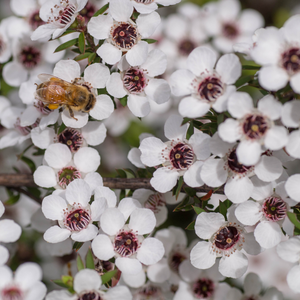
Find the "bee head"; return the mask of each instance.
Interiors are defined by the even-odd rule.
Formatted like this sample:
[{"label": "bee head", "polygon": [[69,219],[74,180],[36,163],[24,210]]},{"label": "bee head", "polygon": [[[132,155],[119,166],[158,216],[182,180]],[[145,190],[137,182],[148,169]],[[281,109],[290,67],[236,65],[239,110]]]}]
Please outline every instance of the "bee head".
[{"label": "bee head", "polygon": [[89,112],[94,107],[96,102],[96,98],[94,94],[91,93],[90,92],[88,101],[85,107],[84,108],[84,112]]}]

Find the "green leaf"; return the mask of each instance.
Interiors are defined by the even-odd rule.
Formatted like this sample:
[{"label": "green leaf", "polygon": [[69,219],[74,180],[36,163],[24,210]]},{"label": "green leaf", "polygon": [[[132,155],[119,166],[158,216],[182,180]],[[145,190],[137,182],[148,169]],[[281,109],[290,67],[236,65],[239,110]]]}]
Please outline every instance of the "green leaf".
[{"label": "green leaf", "polygon": [[191,197],[193,197],[197,194],[196,193],[195,189],[189,187],[185,187],[184,189],[185,193]]},{"label": "green leaf", "polygon": [[188,118],[184,117],[186,118],[183,118],[183,120],[181,124],[181,126],[184,125],[192,120],[193,119]]},{"label": "green leaf", "polygon": [[27,164],[30,169],[32,173],[34,173],[36,169],[35,163],[30,159],[28,157],[22,156],[21,159],[23,162]]},{"label": "green leaf", "polygon": [[78,38],[78,46],[81,53],[85,53],[85,47],[86,49],[85,41],[85,37],[84,32],[81,32]]},{"label": "green leaf", "polygon": [[32,187],[26,187],[27,191],[31,193],[30,194],[34,195],[35,197],[40,198],[41,194],[41,192],[38,188]]},{"label": "green leaf", "polygon": [[62,132],[66,127],[67,126],[63,123],[62,123],[59,128],[58,131],[57,135],[58,133],[58,136],[61,132],[62,134]]},{"label": "green leaf", "polygon": [[290,220],[295,226],[297,229],[300,229],[300,223],[298,219],[296,214],[291,212],[287,212],[287,215]]},{"label": "green leaf", "polygon": [[36,152],[32,153],[32,155],[37,156],[38,156],[44,155],[46,149],[41,149],[36,147],[33,149],[36,149]]},{"label": "green leaf", "polygon": [[197,215],[201,214],[199,213],[205,212],[205,210],[199,207],[195,206],[193,206],[193,208]]},{"label": "green leaf", "polygon": [[183,176],[180,176],[178,182],[176,191],[175,196],[176,194],[176,199],[177,201],[180,191],[181,193],[181,189],[182,187],[184,182],[183,180]]},{"label": "green leaf", "polygon": [[118,173],[118,177],[123,178],[127,178],[127,175],[125,171],[121,169],[116,169],[117,173]]},{"label": "green leaf", "polygon": [[135,179],[137,177],[134,171],[129,168],[124,168],[123,170],[127,172],[133,176]]},{"label": "green leaf", "polygon": [[73,39],[66,42],[62,44],[55,49],[54,53],[64,50],[74,45],[78,42],[78,38],[74,39]]},{"label": "green leaf", "polygon": [[83,268],[84,270],[84,264],[79,254],[77,254],[77,260],[76,258],[78,271],[82,270]]},{"label": "green leaf", "polygon": [[96,57],[96,53],[91,53],[88,58],[88,64],[91,64]]},{"label": "green leaf", "polygon": [[123,188],[120,192],[119,200],[121,201],[122,199],[126,197],[126,192]]},{"label": "green leaf", "polygon": [[189,139],[194,133],[194,126],[193,121],[191,121],[186,134],[186,139]]},{"label": "green leaf", "polygon": [[91,53],[87,52],[83,54],[81,54],[79,55],[74,58],[75,61],[79,61],[85,59],[89,57]]},{"label": "green leaf", "polygon": [[237,80],[235,84],[236,87],[239,88],[244,85],[244,84],[249,82],[249,81],[253,80],[253,75],[247,75],[249,76],[244,76]]},{"label": "green leaf", "polygon": [[141,40],[145,41],[149,44],[155,43],[158,41],[154,39],[143,39]]},{"label": "green leaf", "polygon": [[127,106],[127,103],[128,95],[124,96],[124,97],[119,99],[120,102],[123,107]]},{"label": "green leaf", "polygon": [[193,221],[184,229],[189,230],[193,230],[194,232],[195,221]]},{"label": "green leaf", "polygon": [[57,280],[52,280],[52,282],[53,282],[59,286],[65,288],[69,288],[69,286],[64,283],[63,280],[59,280],[61,279]]},{"label": "green leaf", "polygon": [[181,203],[180,202],[178,206],[176,206],[176,208],[172,211],[175,212],[183,210],[184,207],[188,205],[190,199],[189,196],[186,196]]},{"label": "green leaf", "polygon": [[94,13],[93,17],[95,17],[99,15],[104,13],[108,8],[109,7],[109,3],[105,5],[96,12]]},{"label": "green leaf", "polygon": [[84,243],[82,242],[76,242],[73,244],[73,248],[76,252],[77,251],[81,248]]},{"label": "green leaf", "polygon": [[227,219],[226,214],[227,216],[227,207],[225,203],[219,200],[219,211],[225,218],[226,219]]},{"label": "green leaf", "polygon": [[260,66],[248,65],[243,65],[242,68],[244,70],[260,70],[261,67]]},{"label": "green leaf", "polygon": [[20,195],[18,192],[15,196],[14,194],[10,189],[6,188],[7,193],[9,197],[7,201],[6,200],[5,205],[12,205],[16,203],[16,201],[17,203],[20,197]]},{"label": "green leaf", "polygon": [[116,269],[111,271],[105,273],[105,274],[101,276],[102,284],[106,284],[107,283],[117,274],[118,270]]},{"label": "green leaf", "polygon": [[224,120],[224,114],[219,114],[217,117],[217,123],[218,125],[222,123]]},{"label": "green leaf", "polygon": [[91,269],[93,269],[94,271],[95,268],[93,256],[91,249],[89,247],[89,249],[86,256],[86,268]]}]

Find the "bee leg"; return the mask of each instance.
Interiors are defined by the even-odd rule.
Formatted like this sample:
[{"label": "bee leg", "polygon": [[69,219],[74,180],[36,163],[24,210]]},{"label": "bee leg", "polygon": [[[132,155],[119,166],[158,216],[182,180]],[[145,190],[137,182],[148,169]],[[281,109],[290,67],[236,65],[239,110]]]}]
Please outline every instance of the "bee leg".
[{"label": "bee leg", "polygon": [[69,113],[71,117],[77,121],[79,120],[76,118],[75,118],[73,110],[69,107],[68,106]]}]

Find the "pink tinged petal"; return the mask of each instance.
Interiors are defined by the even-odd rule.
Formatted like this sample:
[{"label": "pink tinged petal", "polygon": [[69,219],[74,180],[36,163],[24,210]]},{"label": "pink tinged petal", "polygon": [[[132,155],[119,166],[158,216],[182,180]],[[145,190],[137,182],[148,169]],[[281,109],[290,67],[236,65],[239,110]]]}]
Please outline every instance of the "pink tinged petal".
[{"label": "pink tinged petal", "polygon": [[98,273],[94,270],[88,269],[83,269],[76,274],[74,278],[74,289],[78,294],[84,291],[95,290],[101,289],[100,288],[102,283],[101,278]]},{"label": "pink tinged petal", "polygon": [[174,140],[178,139],[183,140],[185,137],[188,126],[187,124],[181,126],[183,119],[181,116],[177,115],[170,115],[167,120],[164,126],[164,133],[166,137],[170,140]]},{"label": "pink tinged petal", "polygon": [[201,161],[196,161],[185,173],[183,177],[184,178],[184,182],[191,187],[199,187],[203,185],[204,183],[201,178],[200,175],[201,169],[203,165],[203,162]]},{"label": "pink tinged petal", "polygon": [[90,116],[98,120],[102,120],[107,118],[111,115],[114,110],[114,105],[111,99],[108,95],[100,95],[96,97],[96,103],[94,108],[89,112]]},{"label": "pink tinged petal", "polygon": [[245,202],[238,205],[235,211],[235,215],[237,218],[242,224],[251,226],[254,225],[262,218],[261,207],[259,203],[250,200]]},{"label": "pink tinged petal", "polygon": [[97,236],[96,236],[92,242],[91,246],[92,246],[93,253],[101,260],[108,260],[114,256],[115,254],[114,249],[112,243],[110,239],[107,235],[101,234]]},{"label": "pink tinged petal", "polygon": [[150,181],[151,186],[157,191],[163,193],[170,191],[176,184],[179,177],[179,175],[177,171],[173,171],[163,167],[158,169],[154,172],[153,177]]},{"label": "pink tinged petal", "polygon": [[300,241],[299,237],[293,237],[286,241],[282,242],[278,245],[276,249],[279,256],[281,258],[286,261],[293,263],[298,262],[300,258]]},{"label": "pink tinged petal", "polygon": [[152,12],[152,13],[145,15],[139,15],[136,21],[137,27],[138,27],[138,31],[141,35],[143,38],[147,38],[151,36],[154,32],[160,23],[161,21],[159,14],[156,12]]},{"label": "pink tinged petal", "polygon": [[270,149],[271,150],[279,150],[285,146],[287,145],[289,138],[288,134],[288,130],[285,127],[281,126],[274,126],[268,130],[265,137],[264,143],[266,148]]},{"label": "pink tinged petal", "polygon": [[259,160],[261,155],[261,146],[259,142],[255,141],[248,140],[244,140],[239,143],[239,144],[236,150],[236,152],[239,163],[249,166],[255,165]]},{"label": "pink tinged petal", "polygon": [[93,172],[97,170],[100,164],[100,156],[97,150],[93,148],[89,147],[82,147],[75,153],[74,158],[74,162],[77,168],[82,172],[86,173]]},{"label": "pink tinged petal", "polygon": [[81,73],[79,63],[73,60],[60,60],[55,66],[55,67],[53,71],[53,75],[58,77],[69,82],[72,82],[75,78],[79,78]]},{"label": "pink tinged petal", "polygon": [[224,94],[220,96],[212,106],[217,112],[222,112],[226,110],[227,110],[227,105],[229,96],[235,92],[236,92],[236,87],[232,85],[228,85],[227,87],[226,85],[226,89]]},{"label": "pink tinged petal", "polygon": [[73,232],[71,235],[72,240],[79,242],[86,242],[94,239],[97,235],[99,230],[98,229],[95,225],[91,224],[89,224],[88,227],[78,232]]},{"label": "pink tinged petal", "polygon": [[124,219],[127,220],[132,213],[136,208],[142,208],[142,207],[141,203],[137,200],[132,198],[123,198],[121,202],[119,203],[118,208],[122,213],[124,215]]},{"label": "pink tinged petal", "polygon": [[225,186],[224,190],[225,194],[228,198],[230,200],[234,203],[241,203],[249,199],[252,193],[253,189],[253,185],[251,181],[248,177],[239,178],[238,176],[237,176],[233,178],[229,178]]},{"label": "pink tinged petal", "polygon": [[269,182],[273,181],[279,178],[281,175],[283,171],[282,162],[281,164],[280,160],[275,157],[262,156],[259,162],[255,167],[254,171],[258,178],[262,180],[262,181]]},{"label": "pink tinged petal", "polygon": [[145,4],[143,3],[138,3],[134,1],[133,0],[133,5],[137,12],[139,12],[141,14],[148,14],[154,11],[158,8],[157,4],[154,2]]},{"label": "pink tinged petal", "polygon": [[42,279],[42,270],[40,266],[38,264],[30,262],[26,262],[28,263],[24,263],[18,267],[15,273],[15,280],[22,290],[27,290],[29,289]]},{"label": "pink tinged petal", "polygon": [[240,277],[246,272],[248,265],[248,260],[245,254],[242,253],[238,251],[232,254],[228,257],[222,257],[220,261],[219,268],[219,270],[221,274],[227,277],[236,278]]},{"label": "pink tinged petal", "polygon": [[107,206],[107,205],[106,201],[101,201],[101,199],[96,199],[92,202],[91,207],[91,211],[92,211],[91,215],[92,221],[100,221],[100,217],[101,215],[105,210]]},{"label": "pink tinged petal", "polygon": [[158,104],[166,103],[169,99],[171,94],[171,90],[169,85],[166,80],[162,79],[150,79],[145,89],[145,91],[146,95]]},{"label": "pink tinged petal", "polygon": [[136,259],[129,258],[123,257],[118,257],[115,262],[116,265],[118,269],[125,274],[133,275],[138,273],[141,272],[142,268],[142,264]]},{"label": "pink tinged petal", "polygon": [[203,160],[207,159],[210,155],[210,146],[209,148],[210,141],[210,137],[209,135],[202,132],[197,132],[191,136],[189,140],[189,142],[192,146],[194,153],[197,157],[198,160]]},{"label": "pink tinged petal", "polygon": [[265,222],[260,222],[256,227],[254,233],[255,238],[260,245],[264,248],[268,249],[273,247],[277,245],[282,239],[283,238],[283,234],[279,225],[275,222],[271,222],[263,221]]},{"label": "pink tinged petal", "polygon": [[77,119],[72,118],[67,108],[65,108],[62,113],[62,120],[64,124],[68,127],[77,128],[81,128],[87,124],[88,122],[88,113],[86,113],[78,111],[74,111],[74,117]]},{"label": "pink tinged petal", "polygon": [[128,287],[124,286],[116,286],[108,290],[105,294],[105,299],[108,300],[120,300],[118,299],[126,300],[130,300],[132,299],[132,295]]},{"label": "pink tinged petal", "polygon": [[162,242],[155,238],[150,237],[145,239],[142,243],[141,247],[138,249],[137,254],[137,259],[146,266],[155,264],[162,259],[163,256],[165,252],[165,250]]},{"label": "pink tinged petal", "polygon": [[95,199],[101,198],[105,198],[107,203],[108,207],[115,207],[117,202],[116,194],[111,190],[107,187],[102,186],[98,186],[95,190]]},{"label": "pink tinged petal", "polygon": [[253,191],[251,195],[251,198],[258,201],[262,200],[272,195],[273,191],[273,187],[271,183],[269,183],[262,181],[256,176],[255,176],[251,178],[254,188]]},{"label": "pink tinged petal", "polygon": [[150,51],[146,60],[141,66],[141,68],[147,70],[147,75],[150,77],[154,77],[162,74],[165,72],[167,65],[167,58],[166,54],[162,51],[158,49],[154,49]]},{"label": "pink tinged petal", "polygon": [[277,91],[287,85],[289,78],[287,72],[283,69],[277,66],[266,66],[261,69],[258,77],[260,85],[264,88],[270,91]]},{"label": "pink tinged petal", "polygon": [[240,139],[241,135],[238,121],[230,118],[227,118],[224,123],[219,124],[218,131],[220,138],[226,142],[231,143],[233,143],[239,139]]},{"label": "pink tinged petal", "polygon": [[129,228],[136,232],[137,232],[138,235],[142,235],[150,233],[155,227],[156,223],[156,219],[154,214],[150,209],[144,208],[137,208],[130,214]]},{"label": "pink tinged petal", "polygon": [[282,110],[282,104],[278,101],[277,101],[273,95],[267,95],[258,101],[258,105],[257,106],[259,111],[263,113],[263,114],[267,116],[272,120],[276,120],[280,118]]},{"label": "pink tinged petal", "polygon": [[216,62],[217,58],[215,52],[210,49],[210,48],[204,46],[196,48],[192,51],[188,57],[187,62],[187,66],[189,70],[193,72],[194,75],[199,76],[200,76],[201,73],[209,71],[212,71]]},{"label": "pink tinged petal", "polygon": [[9,252],[4,246],[0,245],[0,266],[5,264],[8,261],[9,257]]},{"label": "pink tinged petal", "polygon": [[121,98],[128,94],[127,93],[123,85],[123,81],[122,81],[120,73],[115,72],[111,74],[107,82],[107,83],[106,87],[109,94],[115,97],[120,98]]},{"label": "pink tinged petal", "polygon": [[128,107],[135,116],[139,117],[143,117],[147,116],[150,112],[151,108],[148,100],[147,97],[130,94],[128,97],[127,107],[128,105]]},{"label": "pink tinged petal", "polygon": [[18,240],[21,234],[22,230],[20,226],[12,220],[5,219],[0,221],[0,241],[2,242],[9,243],[14,242]]},{"label": "pink tinged petal", "polygon": [[110,30],[113,24],[113,20],[111,16],[109,15],[100,15],[96,17],[92,17],[88,23],[87,27],[88,31],[93,37],[102,40],[100,39],[104,39],[108,38]]},{"label": "pink tinged petal", "polygon": [[39,166],[36,170],[33,175],[34,182],[38,185],[42,187],[48,188],[53,187],[57,185],[57,181],[55,172],[51,167],[45,166]]},{"label": "pink tinged petal", "polygon": [[300,293],[300,267],[298,264],[291,269],[287,275],[287,281],[288,285],[294,292],[299,293]]},{"label": "pink tinged petal", "polygon": [[226,221],[223,215],[219,213],[209,213],[203,212],[197,216],[195,224],[195,231],[198,236],[203,239],[210,239],[213,234],[218,231],[220,227],[224,225]]},{"label": "pink tinged petal", "polygon": [[43,200],[41,209],[46,218],[52,220],[63,220],[63,213],[67,208],[67,202],[61,197],[56,195],[52,195],[45,197]]},{"label": "pink tinged petal", "polygon": [[136,148],[132,148],[128,153],[127,159],[135,166],[138,168],[145,168],[145,166],[142,162],[140,158],[142,153],[141,153],[140,149]]},{"label": "pink tinged petal", "polygon": [[106,234],[111,235],[115,235],[121,230],[124,225],[126,220],[125,221],[124,216],[119,209],[115,208],[107,208],[101,216],[100,218],[100,222],[101,228]]},{"label": "pink tinged petal", "polygon": [[148,266],[147,271],[147,275],[149,279],[153,282],[155,282],[159,283],[164,282],[169,279],[169,278],[171,274],[170,268],[169,268],[167,259],[166,258],[162,258],[158,263]]},{"label": "pink tinged petal", "polygon": [[41,116],[41,113],[35,108],[37,107],[32,106],[28,106],[23,112],[21,116],[20,117],[20,124],[22,127],[29,126],[35,123],[37,119]]},{"label": "pink tinged petal", "polygon": [[28,71],[18,62],[13,61],[8,63],[3,67],[3,77],[6,83],[12,86],[17,87],[21,85],[21,83],[25,82],[28,76]]},{"label": "pink tinged petal", "polygon": [[141,152],[142,153],[140,158],[141,158],[142,163],[148,166],[152,167],[160,164],[164,162],[164,160],[161,154],[162,150],[165,148],[165,144],[159,139],[154,137],[148,137],[150,138],[145,138],[141,143],[139,148]]},{"label": "pink tinged petal", "polygon": [[290,80],[290,84],[294,92],[299,93],[300,93],[300,86],[299,88],[300,82],[300,75],[299,73],[294,75],[293,75]]},{"label": "pink tinged petal", "polygon": [[33,144],[39,148],[44,149],[45,149],[54,141],[55,133],[53,129],[51,128],[47,128],[43,130],[42,130],[38,127],[31,129],[31,137]]},{"label": "pink tinged petal", "polygon": [[94,63],[86,68],[84,72],[84,80],[92,85],[93,88],[104,88],[108,79],[110,75],[110,71],[109,71],[108,67],[100,63]]},{"label": "pink tinged petal", "polygon": [[299,186],[300,178],[300,174],[296,174],[291,176],[290,176],[286,182],[285,187],[286,190],[288,195],[293,199],[297,201],[300,201],[300,184]]},{"label": "pink tinged petal", "polygon": [[92,173],[88,173],[85,177],[84,180],[89,186],[92,192],[92,194],[94,194],[94,190],[99,186],[103,185],[103,181],[101,176],[100,174],[95,172],[90,172]]},{"label": "pink tinged petal", "polygon": [[88,204],[90,200],[91,196],[91,190],[89,186],[84,180],[80,179],[74,179],[67,187],[65,196],[70,205],[76,204],[80,204],[82,207],[86,207]]},{"label": "pink tinged petal", "polygon": [[248,273],[244,280],[244,288],[245,294],[249,296],[254,295],[259,295],[262,289],[262,283],[258,275],[254,273]]},{"label": "pink tinged petal", "polygon": [[83,127],[81,131],[84,138],[87,142],[88,144],[92,146],[96,146],[102,143],[105,139],[107,130],[104,124],[99,122],[94,121],[90,121],[87,125]]},{"label": "pink tinged petal", "polygon": [[126,59],[128,63],[132,66],[137,66],[143,64],[146,60],[148,53],[148,43],[144,41],[140,41],[140,42],[131,48],[126,54]]},{"label": "pink tinged petal", "polygon": [[211,252],[210,249],[211,244],[208,242],[203,242],[205,241],[201,242],[198,242],[192,249],[190,255],[191,264],[195,267],[199,269],[207,269],[211,267],[215,264],[216,256],[215,252]]},{"label": "pink tinged petal", "polygon": [[184,117],[194,118],[203,116],[207,113],[210,108],[210,104],[200,100],[193,97],[185,97],[187,98],[183,98],[179,104],[179,105],[178,109],[180,114]]},{"label": "pink tinged petal", "polygon": [[242,68],[239,58],[234,54],[224,54],[218,61],[216,66],[216,70],[221,77],[222,81],[227,84],[231,84],[235,83],[237,79],[241,76]]},{"label": "pink tinged petal", "polygon": [[60,227],[56,225],[51,227],[44,233],[43,237],[44,239],[44,240],[50,243],[56,243],[61,242],[67,239],[71,234],[71,232],[67,229],[60,228]]},{"label": "pink tinged petal", "polygon": [[299,127],[300,119],[300,101],[298,100],[291,100],[293,101],[286,102],[283,106],[281,119],[284,125],[288,127],[296,128]]},{"label": "pink tinged petal", "polygon": [[286,150],[288,153],[290,155],[295,158],[300,158],[300,131],[298,130],[294,130],[296,131],[291,132],[288,138],[288,142],[286,146]]},{"label": "pink tinged petal", "polygon": [[241,118],[243,117],[247,114],[252,112],[254,107],[253,106],[253,101],[251,97],[248,93],[244,92],[235,92],[229,97],[228,104],[228,110],[230,113],[234,118]]},{"label": "pink tinged petal", "polygon": [[211,187],[218,187],[225,183],[227,179],[228,175],[228,173],[225,169],[225,164],[223,160],[221,159],[216,159],[210,158],[204,163],[201,169],[200,175],[202,180],[204,181],[204,183]]},{"label": "pink tinged petal", "polygon": [[99,47],[97,51],[97,54],[107,63],[113,65],[118,62],[120,61],[122,55],[122,51],[120,50],[116,47],[109,43],[105,43]]},{"label": "pink tinged petal", "polygon": [[0,266],[0,287],[1,289],[10,283],[13,279],[13,274],[11,270],[8,266]]},{"label": "pink tinged petal", "polygon": [[169,83],[170,83],[172,93],[176,96],[184,96],[192,93],[193,89],[192,86],[192,82],[195,78],[195,76],[191,71],[187,70],[176,70],[170,77]]}]

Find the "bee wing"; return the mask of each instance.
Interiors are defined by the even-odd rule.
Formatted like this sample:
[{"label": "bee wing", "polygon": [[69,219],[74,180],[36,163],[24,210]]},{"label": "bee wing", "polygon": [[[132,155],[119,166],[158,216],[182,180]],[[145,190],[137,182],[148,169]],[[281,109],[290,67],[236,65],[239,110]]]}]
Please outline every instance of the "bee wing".
[{"label": "bee wing", "polygon": [[70,83],[69,82],[64,80],[60,78],[50,74],[42,73],[43,74],[39,74],[38,77],[41,81],[41,82],[52,81],[62,81],[66,83]]}]

